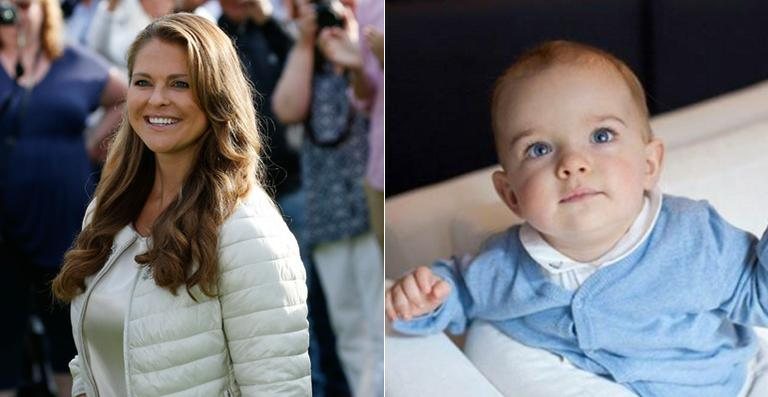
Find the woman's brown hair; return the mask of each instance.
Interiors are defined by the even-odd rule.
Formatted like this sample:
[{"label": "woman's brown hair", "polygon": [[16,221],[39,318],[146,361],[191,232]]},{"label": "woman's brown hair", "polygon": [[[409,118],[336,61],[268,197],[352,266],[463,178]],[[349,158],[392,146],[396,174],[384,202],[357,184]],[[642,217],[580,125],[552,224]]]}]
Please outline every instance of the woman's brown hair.
[{"label": "woman's brown hair", "polygon": [[[137,53],[150,41],[155,39],[183,47],[187,54],[191,87],[208,119],[210,127],[201,137],[202,142],[199,154],[176,199],[158,217],[151,230],[152,241],[149,251],[136,257],[137,262],[149,267],[157,285],[168,289],[175,294],[182,284],[188,291],[197,284],[208,297],[217,294],[218,270],[218,230],[237,205],[262,178],[263,172],[259,156],[261,145],[252,98],[252,90],[230,39],[210,21],[192,14],[180,13],[162,17],[148,25],[137,37],[128,52],[128,72],[131,77]],[[125,116],[109,150],[101,181],[96,190],[96,205],[84,227],[65,257],[62,269],[53,282],[53,291],[56,297],[64,301],[70,301],[85,290],[85,278],[99,271],[109,256],[116,233],[137,218],[153,185],[155,173],[155,156],[136,134]]]}]

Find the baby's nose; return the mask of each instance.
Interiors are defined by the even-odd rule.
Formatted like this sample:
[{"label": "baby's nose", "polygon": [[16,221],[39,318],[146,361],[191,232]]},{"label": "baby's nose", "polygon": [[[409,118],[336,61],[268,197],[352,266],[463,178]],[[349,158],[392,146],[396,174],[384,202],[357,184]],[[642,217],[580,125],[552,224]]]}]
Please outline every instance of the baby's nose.
[{"label": "baby's nose", "polygon": [[585,174],[591,171],[589,163],[585,157],[578,154],[565,154],[562,158],[558,166],[557,173],[558,177],[563,179],[568,178],[577,174]]}]

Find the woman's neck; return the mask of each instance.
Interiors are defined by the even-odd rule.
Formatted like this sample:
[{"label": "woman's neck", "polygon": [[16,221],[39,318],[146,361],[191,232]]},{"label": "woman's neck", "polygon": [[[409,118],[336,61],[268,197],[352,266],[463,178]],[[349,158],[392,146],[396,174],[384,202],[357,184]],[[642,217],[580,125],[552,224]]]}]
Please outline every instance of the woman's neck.
[{"label": "woman's neck", "polygon": [[16,77],[18,63],[22,66],[24,73],[27,77],[37,74],[37,69],[40,65],[43,57],[42,49],[39,42],[35,41],[28,42],[21,48],[16,42],[12,41],[8,45],[3,47],[1,53],[3,66],[10,75]]},{"label": "woman's neck", "polygon": [[40,50],[41,46],[39,38],[34,37],[34,35],[26,29],[17,27],[16,29],[7,30],[2,36],[2,53],[9,56],[17,57],[20,51],[24,57],[32,57]]},{"label": "woman's neck", "polygon": [[163,209],[171,203],[181,191],[185,179],[191,167],[191,161],[185,161],[184,159],[159,157],[156,158],[155,179],[152,191],[150,197],[159,201],[159,206]]}]

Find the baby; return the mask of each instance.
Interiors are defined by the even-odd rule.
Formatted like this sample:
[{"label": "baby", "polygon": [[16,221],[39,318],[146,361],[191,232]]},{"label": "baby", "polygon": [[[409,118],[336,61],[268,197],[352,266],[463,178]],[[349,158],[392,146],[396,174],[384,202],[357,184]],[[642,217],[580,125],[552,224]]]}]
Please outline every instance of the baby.
[{"label": "baby", "polygon": [[[441,261],[431,268],[421,267],[400,279],[386,292],[386,311],[395,329],[405,333],[463,332],[469,321],[483,320],[525,348],[561,358],[554,361],[600,377],[629,395],[654,396],[768,396],[768,376],[762,375],[767,364],[751,325],[768,325],[768,238],[761,240],[728,224],[708,203],[660,194],[657,185],[664,155],[664,145],[652,136],[644,91],[636,76],[624,63],[604,51],[581,44],[559,41],[545,43],[523,55],[496,83],[491,108],[496,148],[502,169],[493,173],[493,184],[500,198],[524,223],[490,239],[474,259]],[[534,364],[525,360],[517,367]]]}]

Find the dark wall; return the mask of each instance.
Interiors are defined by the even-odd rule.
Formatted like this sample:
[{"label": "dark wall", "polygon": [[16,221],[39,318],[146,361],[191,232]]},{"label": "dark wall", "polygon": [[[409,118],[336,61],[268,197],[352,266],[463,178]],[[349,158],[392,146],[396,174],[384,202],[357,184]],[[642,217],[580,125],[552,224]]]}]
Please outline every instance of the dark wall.
[{"label": "dark wall", "polygon": [[761,43],[768,32],[768,2],[754,1],[676,0],[672,1],[562,0],[473,1],[459,0],[433,1],[387,1],[386,74],[386,190],[389,196],[496,163],[490,130],[489,95],[495,78],[524,50],[544,40],[566,39],[584,42],[609,51],[628,63],[645,85],[652,113],[666,111],[748,85],[768,77],[768,46]]},{"label": "dark wall", "polygon": [[648,88],[653,97],[651,104],[657,112],[667,111],[752,84],[768,77],[768,1],[760,0],[739,1],[687,0],[661,1],[649,1],[650,17],[645,29],[651,44],[649,55],[652,79]]}]

